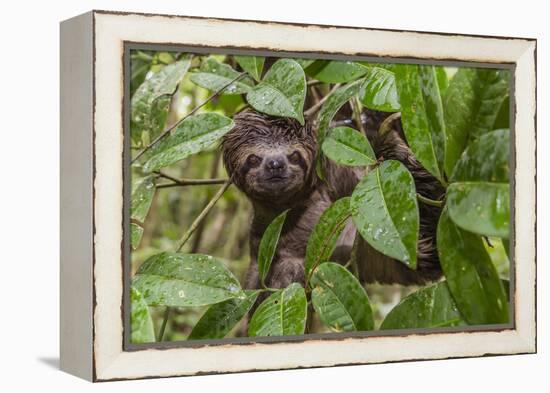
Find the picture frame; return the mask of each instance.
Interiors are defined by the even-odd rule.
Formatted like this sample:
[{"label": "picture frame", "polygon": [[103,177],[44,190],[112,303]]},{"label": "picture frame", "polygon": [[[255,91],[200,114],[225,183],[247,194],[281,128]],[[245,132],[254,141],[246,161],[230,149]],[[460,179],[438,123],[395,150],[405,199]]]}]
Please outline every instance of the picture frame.
[{"label": "picture frame", "polygon": [[[90,381],[101,381],[268,370],[529,353],[536,351],[536,40],[532,39],[298,24],[100,11],[92,11],[61,23],[61,194],[60,337],[61,369]],[[511,322],[505,326],[493,326],[432,329],[428,332],[414,330],[298,336],[279,338],[244,338],[212,342],[164,343],[153,345],[134,345],[128,341],[129,307],[128,252],[129,248],[128,217],[128,122],[128,53],[131,48],[158,48],[225,53],[270,55],[285,57],[296,56],[327,59],[357,59],[384,62],[447,65],[451,64],[506,68],[513,72],[511,95],[512,136],[511,223]]]}]

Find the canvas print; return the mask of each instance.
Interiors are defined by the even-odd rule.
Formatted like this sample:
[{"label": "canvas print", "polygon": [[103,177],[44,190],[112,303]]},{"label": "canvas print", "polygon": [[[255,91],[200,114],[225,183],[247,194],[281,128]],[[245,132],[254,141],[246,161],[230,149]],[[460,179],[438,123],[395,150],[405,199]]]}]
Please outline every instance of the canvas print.
[{"label": "canvas print", "polygon": [[451,66],[344,59],[257,56],[227,53],[200,53],[144,49],[130,49],[126,76],[128,175],[127,227],[129,343],[138,344],[273,337],[280,339],[312,334],[343,335],[353,332],[382,333],[404,329],[431,331],[447,328],[508,324],[512,320],[509,296],[510,257],[510,68],[455,65]]}]

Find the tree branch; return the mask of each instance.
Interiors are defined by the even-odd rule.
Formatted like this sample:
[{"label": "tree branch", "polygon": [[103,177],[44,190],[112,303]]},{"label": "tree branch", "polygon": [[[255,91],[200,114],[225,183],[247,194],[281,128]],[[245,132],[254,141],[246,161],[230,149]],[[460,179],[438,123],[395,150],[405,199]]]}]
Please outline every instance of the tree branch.
[{"label": "tree branch", "polygon": [[363,117],[361,111],[361,105],[359,101],[355,96],[350,102],[350,107],[351,105],[354,120],[356,125],[363,135],[366,135],[366,133],[363,122]]},{"label": "tree branch", "polygon": [[247,74],[245,73],[241,73],[227,84],[207,98],[206,100],[192,110],[186,115],[164,131],[147,146],[142,150],[131,160],[131,165],[135,162],[146,152],[155,145],[162,139],[189,117],[196,113],[197,111],[219,95],[227,88]]},{"label": "tree branch", "polygon": [[232,182],[231,179],[227,179],[224,184],[218,191],[211,200],[193,222],[190,227],[183,236],[177,249],[177,252],[181,251],[181,250],[185,244],[189,239],[200,223],[207,215],[224,193],[228,189]]},{"label": "tree branch", "polygon": [[438,207],[442,207],[443,205],[443,201],[432,200],[432,199],[425,197],[418,193],[417,194],[417,199],[421,202],[427,205]]},{"label": "tree branch", "polygon": [[317,112],[330,96],[332,94],[340,87],[340,84],[336,84],[324,97],[311,107],[305,111],[304,112],[304,117],[308,117],[312,115]]},{"label": "tree branch", "polygon": [[159,171],[154,171],[159,177],[164,178],[173,182],[174,183],[165,183],[157,185],[157,188],[165,188],[185,186],[204,185],[208,185],[223,184],[229,180],[226,178],[221,178],[199,179],[179,179]]},{"label": "tree branch", "polygon": [[386,118],[381,124],[378,131],[379,135],[384,135],[391,130],[391,126],[394,121],[401,118],[401,114],[400,112],[396,112]]}]

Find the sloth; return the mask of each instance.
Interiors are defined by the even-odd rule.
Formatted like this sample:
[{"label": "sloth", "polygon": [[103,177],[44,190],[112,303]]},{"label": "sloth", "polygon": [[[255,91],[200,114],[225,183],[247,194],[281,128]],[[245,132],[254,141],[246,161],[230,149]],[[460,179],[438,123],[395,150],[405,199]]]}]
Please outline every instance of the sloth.
[{"label": "sloth", "polygon": [[[350,195],[366,171],[362,168],[341,166],[326,159],[321,160],[325,179],[321,180],[317,175],[316,162],[319,151],[316,132],[308,122],[303,126],[293,119],[269,116],[247,109],[234,116],[235,127],[223,137],[221,146],[225,168],[236,186],[247,196],[253,207],[253,216],[250,229],[250,262],[245,281],[245,289],[260,289],[257,259],[260,241],[264,232],[273,219],[288,209],[275,254],[265,284],[272,288],[284,288],[294,282],[304,283],[304,260],[308,238],[323,212],[337,199]],[[401,263],[378,252],[359,236],[356,252],[361,282],[366,283],[377,282],[387,284],[396,283],[406,285],[421,284],[439,279],[442,274],[435,246],[435,231],[440,208],[419,203],[420,215],[420,226],[417,269],[413,270]],[[428,198],[439,199],[444,191],[437,180],[420,165],[405,142],[402,130],[398,125],[382,135],[378,133],[379,126],[388,114],[367,110],[366,133],[379,160],[393,159],[402,162],[413,174],[417,191]],[[339,239],[331,260],[335,262],[346,263],[349,259],[356,234],[356,230],[350,219]]]}]

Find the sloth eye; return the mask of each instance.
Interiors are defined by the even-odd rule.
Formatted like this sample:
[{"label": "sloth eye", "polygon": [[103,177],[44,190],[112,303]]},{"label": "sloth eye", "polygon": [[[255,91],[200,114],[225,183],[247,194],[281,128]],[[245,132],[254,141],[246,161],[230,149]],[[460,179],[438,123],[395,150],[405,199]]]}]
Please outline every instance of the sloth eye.
[{"label": "sloth eye", "polygon": [[261,158],[253,154],[252,154],[248,156],[246,161],[249,167],[255,167],[259,166],[262,160]]},{"label": "sloth eye", "polygon": [[289,162],[292,164],[297,165],[301,163],[303,159],[301,154],[297,151],[295,151],[290,155],[288,156]]}]

